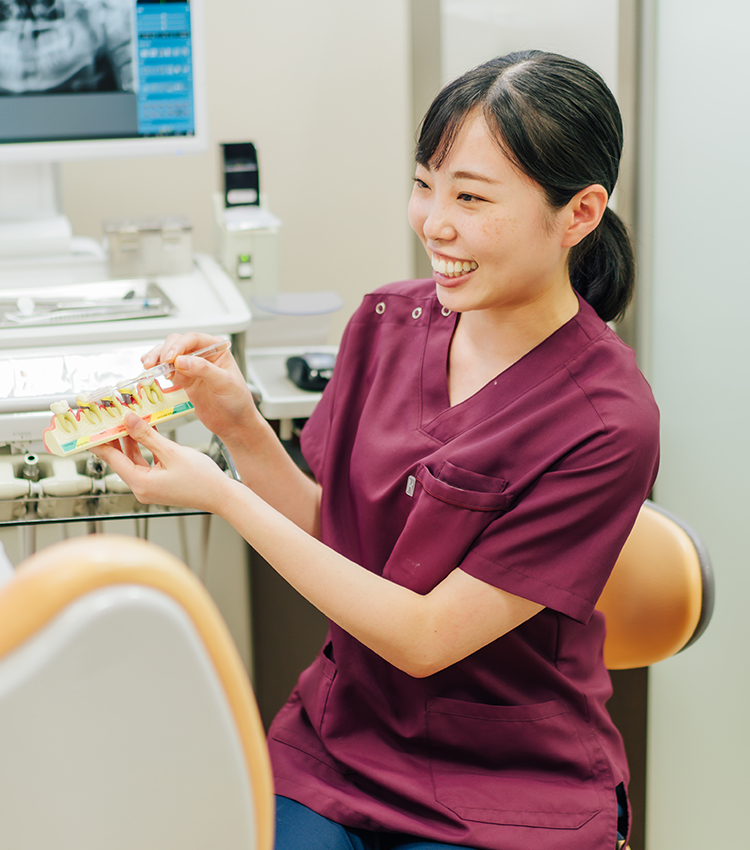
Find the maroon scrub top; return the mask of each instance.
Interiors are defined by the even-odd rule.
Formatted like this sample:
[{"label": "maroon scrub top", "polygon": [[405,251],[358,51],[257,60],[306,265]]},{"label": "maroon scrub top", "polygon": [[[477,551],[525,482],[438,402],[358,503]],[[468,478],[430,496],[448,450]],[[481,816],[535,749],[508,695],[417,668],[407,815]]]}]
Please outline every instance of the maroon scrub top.
[{"label": "maroon scrub top", "polygon": [[465,659],[422,680],[401,672],[332,623],[328,640],[271,726],[269,741],[277,791],[346,826],[409,834],[440,842],[494,850],[580,850],[616,847],[616,785],[629,779],[623,744],[604,707],[612,688],[601,656],[605,621],[593,607],[654,480],[658,462],[658,410],[632,353],[584,301],[573,319],[465,402],[450,407],[447,382],[448,352],[458,317],[441,307],[432,280],[395,283],[366,297],[346,328],[332,381],[303,432],[303,452],[322,488],[322,539],[329,546],[369,570],[424,595],[457,567],[488,583],[546,606],[543,612]]}]

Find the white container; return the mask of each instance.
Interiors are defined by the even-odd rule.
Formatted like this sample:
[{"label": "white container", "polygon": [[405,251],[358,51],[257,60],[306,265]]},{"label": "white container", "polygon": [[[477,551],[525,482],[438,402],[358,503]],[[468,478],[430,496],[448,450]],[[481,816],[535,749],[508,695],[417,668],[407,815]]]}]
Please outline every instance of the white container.
[{"label": "white container", "polygon": [[191,271],[193,261],[192,238],[192,224],[184,217],[162,217],[145,219],[128,219],[104,222],[105,239],[108,247],[109,273],[112,278],[125,278],[156,275],[171,275],[186,274]]}]

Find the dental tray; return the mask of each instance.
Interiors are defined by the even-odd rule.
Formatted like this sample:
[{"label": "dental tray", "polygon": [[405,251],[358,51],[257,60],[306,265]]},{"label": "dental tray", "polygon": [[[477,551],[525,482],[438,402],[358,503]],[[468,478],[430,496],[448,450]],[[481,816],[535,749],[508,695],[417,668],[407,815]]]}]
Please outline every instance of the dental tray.
[{"label": "dental tray", "polygon": [[167,317],[176,313],[176,306],[157,282],[144,278],[73,284],[62,287],[58,286],[5,289],[0,294],[0,329],[11,328],[43,327],[54,325]]}]

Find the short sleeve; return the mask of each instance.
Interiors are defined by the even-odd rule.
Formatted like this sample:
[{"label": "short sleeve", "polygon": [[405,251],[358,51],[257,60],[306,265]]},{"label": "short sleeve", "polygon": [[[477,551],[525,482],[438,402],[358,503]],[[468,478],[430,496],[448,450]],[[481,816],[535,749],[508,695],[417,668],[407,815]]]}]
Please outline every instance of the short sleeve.
[{"label": "short sleeve", "polygon": [[468,574],[515,594],[532,600],[584,623],[588,621],[622,547],[653,484],[658,464],[658,421],[648,414],[636,426],[611,428],[591,439],[547,470],[523,492],[518,494],[510,510],[490,524],[475,542],[460,566]]}]

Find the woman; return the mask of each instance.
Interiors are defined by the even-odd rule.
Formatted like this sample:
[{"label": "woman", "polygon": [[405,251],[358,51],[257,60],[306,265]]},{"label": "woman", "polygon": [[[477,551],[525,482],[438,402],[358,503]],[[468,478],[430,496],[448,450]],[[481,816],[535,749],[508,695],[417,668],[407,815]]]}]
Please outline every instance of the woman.
[{"label": "woman", "polygon": [[[213,363],[183,355],[211,341],[198,333],[170,339],[143,359],[146,366],[177,356],[178,382],[186,388],[202,421],[227,444],[244,484],[229,480],[206,458],[162,438],[134,416],[121,452],[111,445],[96,450],[143,500],[198,507],[226,518],[272,566],[331,620],[329,640],[272,725],[269,736],[278,800],[277,848],[469,847],[501,850],[613,848],[627,833],[627,768],[622,742],[604,707],[611,688],[602,660],[603,620],[593,607],[657,473],[658,410],[631,353],[605,324],[626,307],[633,284],[632,254],[625,230],[607,205],[616,180],[622,141],[620,113],[605,83],[585,65],[553,54],[530,52],[497,59],[469,72],[441,92],[422,124],[409,218],[432,260],[434,279],[392,284],[365,298],[344,334],[333,379],[303,433],[303,449],[316,481],[301,475],[256,410],[238,370],[227,353]],[[159,460],[149,468],[136,443],[151,449]]]}]

